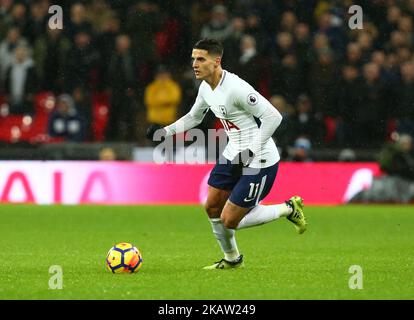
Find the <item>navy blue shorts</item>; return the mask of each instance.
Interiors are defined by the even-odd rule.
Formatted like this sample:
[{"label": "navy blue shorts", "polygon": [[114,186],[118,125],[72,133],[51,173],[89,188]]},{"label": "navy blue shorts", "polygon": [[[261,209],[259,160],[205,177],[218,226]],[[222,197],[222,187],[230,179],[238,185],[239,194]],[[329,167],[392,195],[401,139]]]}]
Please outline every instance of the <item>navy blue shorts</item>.
[{"label": "navy blue shorts", "polygon": [[271,189],[275,180],[278,171],[279,163],[277,163],[269,167],[260,169],[248,168],[244,169],[245,174],[239,175],[234,175],[234,166],[228,159],[225,164],[223,161],[218,162],[213,169],[208,180],[208,184],[213,187],[224,190],[232,190],[229,200],[240,207],[251,208],[255,206],[263,199],[267,196]]}]

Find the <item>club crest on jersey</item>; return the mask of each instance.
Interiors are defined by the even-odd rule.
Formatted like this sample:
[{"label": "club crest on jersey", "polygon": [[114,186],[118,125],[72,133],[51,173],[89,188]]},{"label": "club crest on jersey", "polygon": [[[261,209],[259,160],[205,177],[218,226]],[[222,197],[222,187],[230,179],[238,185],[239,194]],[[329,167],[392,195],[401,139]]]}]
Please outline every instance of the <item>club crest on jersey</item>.
[{"label": "club crest on jersey", "polygon": [[252,105],[256,105],[258,102],[258,96],[254,93],[252,93],[248,95],[247,100],[248,104],[254,106]]},{"label": "club crest on jersey", "polygon": [[224,105],[219,105],[219,108],[221,112],[223,115],[224,116],[226,116],[227,112],[227,111]]}]

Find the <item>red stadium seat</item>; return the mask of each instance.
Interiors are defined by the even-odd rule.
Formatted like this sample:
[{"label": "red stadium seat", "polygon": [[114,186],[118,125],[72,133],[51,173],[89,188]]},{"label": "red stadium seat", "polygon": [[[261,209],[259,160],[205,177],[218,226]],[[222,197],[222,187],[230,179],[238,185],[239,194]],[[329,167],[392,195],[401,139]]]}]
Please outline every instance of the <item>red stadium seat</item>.
[{"label": "red stadium seat", "polygon": [[92,120],[92,135],[94,141],[103,141],[105,138],[105,131],[108,119],[110,104],[108,95],[104,93],[94,93],[92,97],[93,117]]},{"label": "red stadium seat", "polygon": [[44,136],[47,136],[47,128],[49,116],[47,114],[43,113],[39,113],[34,117],[30,132],[29,141],[32,143],[37,143],[46,142]]},{"label": "red stadium seat", "polygon": [[331,117],[325,117],[324,120],[326,129],[325,142],[333,142],[336,136],[336,131],[337,123],[335,118]]},{"label": "red stadium seat", "polygon": [[20,141],[22,136],[23,122],[23,115],[8,115],[10,116],[0,118],[0,140],[3,141],[11,143]]},{"label": "red stadium seat", "polygon": [[[41,92],[36,94],[33,101],[34,102],[35,116],[13,115],[9,115],[5,117],[0,117],[0,140],[11,143],[26,141],[33,143],[44,142],[49,140],[44,138],[47,134],[47,125],[50,112],[52,111],[55,105],[55,96],[50,92]],[[0,102],[5,100],[0,98]]]},{"label": "red stadium seat", "polygon": [[55,106],[56,98],[52,92],[41,92],[35,95],[34,102],[35,111],[36,115],[43,114],[48,114],[53,110]]}]

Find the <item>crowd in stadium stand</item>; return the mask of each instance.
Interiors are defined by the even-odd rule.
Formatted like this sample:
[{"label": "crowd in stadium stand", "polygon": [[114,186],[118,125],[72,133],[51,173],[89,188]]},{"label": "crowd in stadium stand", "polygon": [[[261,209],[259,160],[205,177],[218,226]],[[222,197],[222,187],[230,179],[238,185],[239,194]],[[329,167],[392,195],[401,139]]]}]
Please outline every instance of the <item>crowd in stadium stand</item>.
[{"label": "crowd in stadium stand", "polygon": [[[221,40],[224,46],[223,67],[245,79],[269,100],[284,115],[284,121],[274,136],[281,147],[297,145],[306,152],[310,147],[329,146],[360,148],[380,147],[394,131],[414,135],[414,0],[367,0],[363,1],[283,0],[186,1],[112,0],[63,1],[63,30],[48,28],[50,0],[26,1],[2,0],[0,10],[0,139],[15,142],[25,138],[32,142],[51,141],[126,141],[144,143],[145,130],[149,123],[169,124],[191,109],[199,84],[194,80],[190,60],[192,45],[201,38],[210,37]],[[350,30],[348,8],[355,3],[363,8],[363,29]],[[203,126],[219,127],[212,117]]]}]

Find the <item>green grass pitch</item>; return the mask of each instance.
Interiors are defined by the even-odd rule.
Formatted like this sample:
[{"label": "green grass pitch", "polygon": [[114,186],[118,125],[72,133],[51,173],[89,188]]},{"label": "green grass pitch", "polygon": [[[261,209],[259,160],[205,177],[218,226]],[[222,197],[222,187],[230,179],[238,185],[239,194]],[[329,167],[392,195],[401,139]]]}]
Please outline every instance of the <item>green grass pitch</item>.
[{"label": "green grass pitch", "polygon": [[[202,267],[223,257],[201,206],[50,206],[0,205],[0,232],[1,236],[0,263],[0,299],[228,299],[414,299],[414,208],[410,206],[368,206],[304,207],[310,228],[302,235],[296,234],[290,222],[283,218],[262,226],[241,230],[236,233],[239,249],[245,256],[245,269],[204,271]],[[137,274],[111,274],[105,268],[104,262],[107,251],[115,243],[124,241],[134,243],[141,251],[144,259],[143,266]],[[48,268],[52,265],[61,265],[63,272],[63,290],[51,290],[48,285],[51,276]],[[352,274],[348,272],[351,265],[359,265],[362,269],[363,289],[350,289],[348,283]]]}]

